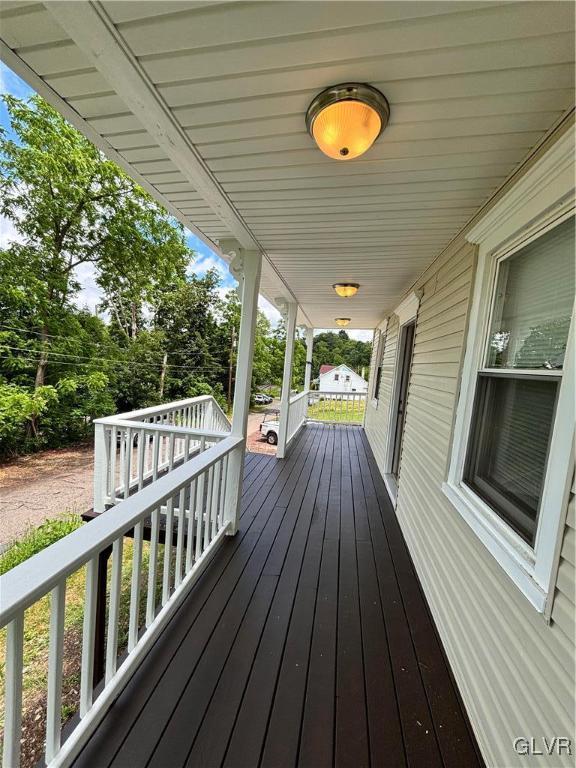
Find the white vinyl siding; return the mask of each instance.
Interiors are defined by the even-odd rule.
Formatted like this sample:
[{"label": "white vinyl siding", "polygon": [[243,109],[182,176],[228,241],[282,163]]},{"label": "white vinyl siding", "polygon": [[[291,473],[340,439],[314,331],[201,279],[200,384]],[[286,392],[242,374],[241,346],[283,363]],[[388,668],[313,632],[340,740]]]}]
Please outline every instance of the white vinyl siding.
[{"label": "white vinyl siding", "polygon": [[[573,706],[574,667],[573,648],[574,602],[574,502],[572,498],[559,566],[556,593],[550,626],[532,607],[440,490],[447,474],[475,260],[475,248],[460,237],[416,286],[423,290],[417,321],[412,372],[409,389],[396,512],[440,633],[485,760],[491,766],[526,765],[526,759],[515,754],[512,744],[517,736],[570,735],[574,733]],[[387,361],[378,409],[368,404],[365,428],[380,468],[383,466],[390,391],[396,347],[397,324],[392,316],[389,325],[390,349],[384,354]],[[569,766],[572,758],[531,757],[530,766]]]},{"label": "white vinyl siding", "polygon": [[575,620],[576,610],[575,606],[576,588],[576,526],[575,522],[576,492],[576,477],[571,490],[568,506],[566,522],[560,555],[552,614],[552,619],[564,634],[573,648],[575,643]]}]

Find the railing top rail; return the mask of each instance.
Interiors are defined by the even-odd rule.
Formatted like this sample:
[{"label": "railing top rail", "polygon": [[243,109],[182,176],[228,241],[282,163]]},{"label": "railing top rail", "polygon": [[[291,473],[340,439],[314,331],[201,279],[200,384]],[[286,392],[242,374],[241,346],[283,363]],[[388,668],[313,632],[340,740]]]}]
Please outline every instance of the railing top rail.
[{"label": "railing top rail", "polygon": [[211,396],[213,401],[213,406],[216,410],[216,411],[220,413],[224,420],[231,426],[231,423],[226,414],[220,406],[216,400],[216,399]]},{"label": "railing top rail", "polygon": [[216,402],[211,395],[202,395],[193,398],[189,398],[133,411],[97,419],[94,423],[107,423],[111,420],[118,418],[126,420],[137,420],[143,417],[150,416],[159,415],[191,405],[212,400],[217,406]]},{"label": "railing top rail", "polygon": [[335,395],[351,395],[363,397],[367,396],[367,392],[363,392],[348,390],[340,390],[336,391],[328,390],[311,390],[307,393],[310,395],[320,395],[324,394]]},{"label": "railing top rail", "polygon": [[219,440],[224,439],[230,436],[230,432],[184,427],[173,425],[135,421],[113,417],[107,417],[106,420],[95,420],[95,423],[104,423],[105,426],[116,427],[129,428],[136,432],[143,430],[147,432],[164,432],[179,435],[183,437],[189,436],[194,437],[202,437],[214,440]]},{"label": "railing top rail", "polygon": [[297,394],[290,398],[289,402],[290,404],[291,405],[304,397],[309,394],[309,390],[306,390],[302,392]]},{"label": "railing top rail", "polygon": [[242,438],[229,436],[217,445],[193,458],[119,503],[110,514],[104,513],[14,568],[0,578],[0,593],[2,597],[0,609],[0,627],[4,626],[17,615],[45,595],[63,579],[80,568],[103,549],[161,505],[164,500],[177,493],[190,482],[229,453],[243,444]]}]

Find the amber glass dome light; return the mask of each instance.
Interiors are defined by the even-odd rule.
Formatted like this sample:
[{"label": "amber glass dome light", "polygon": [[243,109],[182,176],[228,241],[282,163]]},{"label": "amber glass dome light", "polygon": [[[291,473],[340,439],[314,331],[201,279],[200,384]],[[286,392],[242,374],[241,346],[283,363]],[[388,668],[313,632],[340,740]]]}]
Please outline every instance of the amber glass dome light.
[{"label": "amber glass dome light", "polygon": [[387,100],[378,90],[367,84],[345,83],[328,88],[317,95],[308,108],[306,116],[307,129],[323,153],[334,159],[349,160],[360,156],[368,150],[387,125],[390,112]]},{"label": "amber glass dome light", "polygon": [[356,283],[338,283],[333,285],[334,290],[340,297],[347,298],[354,296],[357,292],[360,286]]},{"label": "amber glass dome light", "polygon": [[335,318],[335,322],[337,326],[342,327],[346,326],[351,322],[351,318]]}]

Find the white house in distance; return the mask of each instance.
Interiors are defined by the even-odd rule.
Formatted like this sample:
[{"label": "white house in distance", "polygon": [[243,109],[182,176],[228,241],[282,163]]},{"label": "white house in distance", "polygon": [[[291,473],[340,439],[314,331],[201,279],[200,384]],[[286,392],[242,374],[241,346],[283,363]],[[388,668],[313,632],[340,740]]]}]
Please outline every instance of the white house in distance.
[{"label": "white house in distance", "polygon": [[344,392],[367,393],[368,389],[368,382],[344,363],[338,366],[322,365],[319,370],[318,389],[321,392],[329,392],[340,393]]}]

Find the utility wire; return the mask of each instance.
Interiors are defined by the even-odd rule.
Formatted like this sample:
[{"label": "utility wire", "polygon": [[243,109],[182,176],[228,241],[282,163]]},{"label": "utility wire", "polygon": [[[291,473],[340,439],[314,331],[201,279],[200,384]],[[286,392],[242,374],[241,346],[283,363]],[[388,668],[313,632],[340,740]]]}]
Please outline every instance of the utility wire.
[{"label": "utility wire", "polygon": [[[78,342],[80,340],[75,336],[68,336],[48,334],[43,334],[39,332],[10,326],[0,323],[0,329],[2,328],[17,331],[21,333],[30,333],[39,336],[44,336],[48,338],[67,340]],[[187,354],[191,356],[200,356],[204,354],[202,351],[193,351]],[[22,338],[21,341],[34,341],[34,339],[28,339]],[[0,340],[0,344],[2,344],[4,346]],[[97,345],[100,342],[96,342]],[[91,359],[90,357],[85,359]]]},{"label": "utility wire", "polygon": [[[102,360],[95,359],[91,362],[82,362],[54,361],[53,364],[58,366],[87,367],[97,366],[98,364],[102,364]],[[220,373],[225,369],[215,369],[195,368],[193,366],[187,371],[193,375],[203,373]],[[150,365],[138,363],[123,363],[131,368],[136,366],[143,367],[149,367],[150,370],[156,370],[155,364],[150,364]],[[37,358],[28,357],[22,358],[26,363],[33,364],[37,362]],[[14,360],[13,356],[0,355],[0,360]]]},{"label": "utility wire", "polygon": [[[45,354],[88,361],[87,363],[77,363],[87,365],[96,362],[104,363],[108,362],[118,365],[123,365],[138,366],[148,368],[164,367],[162,363],[144,363],[133,361],[128,361],[109,358],[95,357],[88,357],[71,354],[55,352],[51,350],[45,350]],[[165,367],[169,368],[200,371],[205,372],[219,370],[224,370],[224,366],[217,364],[210,366],[195,367],[194,364],[187,366],[172,364],[167,364]],[[28,359],[37,359],[37,351],[26,348],[16,347],[3,344],[0,341],[0,351],[7,349],[20,352],[28,356]],[[65,361],[55,360],[54,364],[64,364]],[[9,356],[4,359],[10,359]]]},{"label": "utility wire", "polygon": [[[130,361],[125,361],[121,359],[116,359],[112,358],[84,356],[70,353],[62,353],[49,349],[45,349],[44,354],[81,360],[93,361],[94,359],[98,359],[103,362],[109,362],[117,364],[123,364]],[[19,351],[31,355],[38,355],[38,350],[7,345],[0,341],[0,349],[9,349],[15,351]],[[168,364],[165,366],[161,363],[142,363],[134,362],[133,365],[153,366],[184,369],[188,370],[191,366],[186,365]],[[207,370],[213,367],[225,368],[216,363],[214,366],[202,366],[201,368]]]}]

